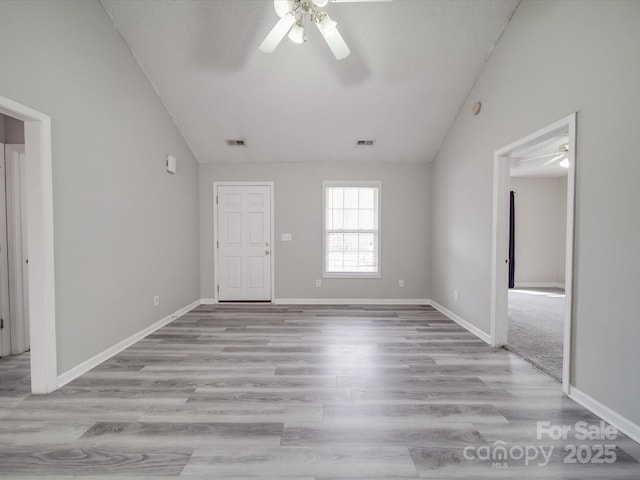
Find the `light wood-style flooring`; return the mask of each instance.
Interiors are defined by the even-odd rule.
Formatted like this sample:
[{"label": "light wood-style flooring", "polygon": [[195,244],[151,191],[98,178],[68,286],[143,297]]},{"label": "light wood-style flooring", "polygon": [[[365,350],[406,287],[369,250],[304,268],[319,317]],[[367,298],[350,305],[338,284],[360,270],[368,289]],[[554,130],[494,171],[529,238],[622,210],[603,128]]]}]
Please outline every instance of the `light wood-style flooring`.
[{"label": "light wood-style flooring", "polygon": [[[505,350],[492,348],[429,306],[277,306],[259,304],[200,306],[52,394],[37,397],[29,394],[28,355],[0,360],[0,477],[61,479],[117,477],[123,479],[191,478],[196,479],[383,479],[431,478],[640,479],[640,447],[620,433],[614,441],[536,438],[537,421],[547,421],[552,425],[599,424],[599,419],[563,395],[559,384]],[[564,463],[568,445],[583,446],[580,459],[593,458],[602,444],[614,444],[615,463]],[[519,452],[551,452],[547,466],[540,466],[541,456],[526,462]],[[503,446],[510,457],[499,462],[482,456]]]}]

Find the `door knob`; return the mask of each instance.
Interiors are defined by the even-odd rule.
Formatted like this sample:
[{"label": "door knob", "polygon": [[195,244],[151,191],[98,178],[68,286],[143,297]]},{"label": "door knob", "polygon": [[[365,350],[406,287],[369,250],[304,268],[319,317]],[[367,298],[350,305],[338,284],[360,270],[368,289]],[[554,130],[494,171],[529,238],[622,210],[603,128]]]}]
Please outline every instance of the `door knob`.
[{"label": "door knob", "polygon": [[269,250],[265,250],[265,255],[269,255],[270,254]]}]

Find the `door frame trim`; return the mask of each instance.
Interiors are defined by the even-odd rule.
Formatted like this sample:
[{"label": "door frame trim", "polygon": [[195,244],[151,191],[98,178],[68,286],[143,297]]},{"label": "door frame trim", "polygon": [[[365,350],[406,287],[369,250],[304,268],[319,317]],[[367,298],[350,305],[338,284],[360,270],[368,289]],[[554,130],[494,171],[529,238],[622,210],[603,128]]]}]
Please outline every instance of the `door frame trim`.
[{"label": "door frame trim", "polygon": [[567,201],[565,283],[566,307],[563,344],[563,366],[562,389],[565,394],[569,393],[571,382],[571,338],[573,318],[573,293],[575,190],[576,154],[576,136],[577,114],[575,112],[531,134],[495,151],[494,156],[493,219],[492,240],[491,303],[491,345],[496,346],[506,345],[508,328],[508,292],[507,265],[504,260],[508,247],[508,199],[510,171],[508,155],[518,148],[537,143],[567,129],[568,133],[569,150],[568,154],[569,164],[567,175]]},{"label": "door frame trim", "polygon": [[222,182],[214,181],[212,193],[213,217],[213,242],[212,246],[214,254],[213,259],[214,266],[213,271],[213,297],[214,303],[219,303],[219,293],[217,288],[219,275],[218,272],[218,248],[215,247],[218,240],[218,210],[216,200],[218,186],[268,186],[270,190],[270,260],[270,268],[271,272],[270,285],[270,297],[269,302],[273,303],[274,299],[275,285],[275,222],[274,181],[255,182],[233,181]]},{"label": "door frame trim", "polygon": [[51,129],[51,120],[50,116],[0,95],[0,113],[6,114],[24,122],[27,196],[27,240],[30,259],[29,268],[29,311],[31,354],[31,389],[33,394],[46,394],[58,388],[57,368],[56,313],[54,255],[53,191]]}]

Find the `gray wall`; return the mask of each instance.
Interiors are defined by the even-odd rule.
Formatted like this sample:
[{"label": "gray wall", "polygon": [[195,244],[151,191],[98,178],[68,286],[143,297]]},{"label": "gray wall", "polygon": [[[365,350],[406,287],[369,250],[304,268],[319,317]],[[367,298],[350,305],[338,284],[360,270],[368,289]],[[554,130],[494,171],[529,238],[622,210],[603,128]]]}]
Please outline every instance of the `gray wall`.
[{"label": "gray wall", "polygon": [[[640,2],[523,1],[458,116],[433,166],[432,298],[484,331],[490,331],[493,151],[578,110],[575,240],[574,315],[572,367],[574,387],[639,425],[637,399],[640,395],[640,377],[634,369],[640,362],[638,313],[640,309],[640,255],[636,254],[640,239],[640,191],[636,185],[640,176],[637,142],[637,113],[640,108],[638,89],[640,30],[636,27],[640,16]],[[471,105],[481,98],[484,108],[479,116],[471,115]],[[459,302],[453,301],[451,290],[459,289]]]},{"label": "gray wall", "polygon": [[[4,2],[0,3],[0,63],[5,67],[0,78],[0,94],[52,116],[52,136],[58,374],[62,373],[199,298],[198,171],[197,163],[133,57],[98,2],[60,1],[52,2]],[[172,176],[165,172],[165,156],[168,152],[178,156],[178,173]],[[154,294],[160,294],[160,307],[153,307]]]},{"label": "gray wall", "polygon": [[24,123],[21,121],[6,115],[0,114],[0,143],[11,144],[24,144]]},{"label": "gray wall", "polygon": [[5,116],[4,121],[4,143],[11,144],[24,144],[25,140],[24,126],[24,122],[21,121],[9,116]]},{"label": "gray wall", "polygon": [[[370,165],[348,164],[201,164],[200,169],[201,258],[201,297],[213,299],[213,181],[273,181],[275,197],[275,298],[387,298],[427,298],[429,290],[428,279],[428,246],[430,215],[428,188],[430,164],[378,164]],[[321,278],[322,267],[322,180],[382,180],[381,209],[381,279],[322,279],[322,288],[315,288],[315,279]],[[292,233],[292,242],[280,242],[280,233]],[[399,278],[405,281],[405,288],[398,287]]]},{"label": "gray wall", "polygon": [[567,180],[566,176],[553,178],[547,177],[516,177],[510,179],[510,189],[515,191],[515,278],[516,286],[548,286],[552,284],[564,285],[565,280],[566,236],[566,200]]}]

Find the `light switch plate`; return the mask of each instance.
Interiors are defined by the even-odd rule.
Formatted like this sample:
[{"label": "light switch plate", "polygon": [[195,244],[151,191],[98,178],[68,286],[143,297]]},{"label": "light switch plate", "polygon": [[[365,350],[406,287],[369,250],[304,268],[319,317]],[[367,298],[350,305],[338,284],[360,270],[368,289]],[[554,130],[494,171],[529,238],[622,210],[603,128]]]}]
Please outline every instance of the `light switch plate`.
[{"label": "light switch plate", "polygon": [[292,234],[290,233],[282,233],[281,236],[281,241],[291,241],[292,239]]}]

